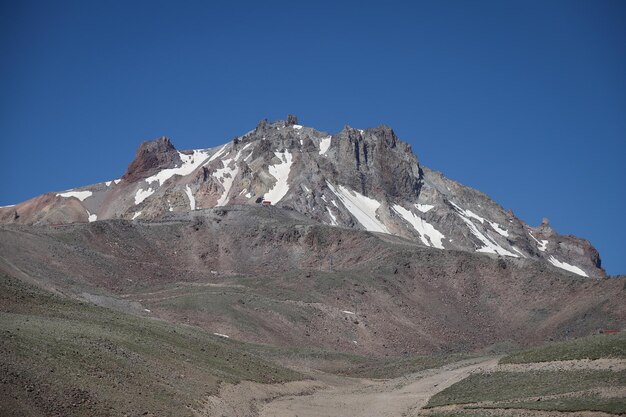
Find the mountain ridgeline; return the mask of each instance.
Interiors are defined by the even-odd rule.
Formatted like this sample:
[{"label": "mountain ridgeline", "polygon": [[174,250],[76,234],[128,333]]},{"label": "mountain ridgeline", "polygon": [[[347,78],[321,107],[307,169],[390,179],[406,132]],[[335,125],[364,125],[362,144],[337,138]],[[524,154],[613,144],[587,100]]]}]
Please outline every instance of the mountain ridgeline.
[{"label": "mountain ridgeline", "polygon": [[421,165],[409,145],[399,139],[391,128],[384,126],[366,129],[344,128],[340,133],[330,134],[300,125],[293,115],[286,120],[273,122],[261,121],[255,129],[219,147],[179,152],[167,137],[142,143],[127,171],[118,179],[59,192],[48,193],[14,206],[0,208],[0,222],[30,225],[55,226],[115,219],[143,221],[166,219],[175,215],[234,205],[270,205],[296,211],[315,222],[336,227],[357,229],[397,236],[420,245],[440,250],[455,250],[506,258],[513,262],[542,262],[564,274],[598,278],[605,277],[598,252],[587,240],[557,234],[545,220],[538,228],[529,226],[481,192],[465,186]]}]

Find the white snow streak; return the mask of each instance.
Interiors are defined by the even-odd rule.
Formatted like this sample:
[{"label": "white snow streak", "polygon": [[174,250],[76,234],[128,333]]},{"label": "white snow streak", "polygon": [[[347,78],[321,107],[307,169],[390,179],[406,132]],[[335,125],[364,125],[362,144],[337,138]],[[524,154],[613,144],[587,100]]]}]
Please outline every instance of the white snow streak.
[{"label": "white snow streak", "polygon": [[508,237],[508,231],[504,229],[497,223],[486,219],[476,214],[470,210],[461,208],[456,204],[451,202],[452,205],[458,210],[462,212],[462,214],[469,218],[474,218],[482,223],[486,222],[490,224],[492,228],[502,236]]},{"label": "white snow streak", "polygon": [[137,212],[133,215],[132,220],[133,220],[140,216],[142,212],[140,211]]},{"label": "white snow streak", "polygon": [[137,190],[136,194],[135,195],[135,203],[136,205],[141,203],[142,202],[156,191],[150,187],[146,190],[141,189]]},{"label": "white snow streak", "polygon": [[440,249],[444,249],[441,241],[446,237],[431,225],[412,212],[399,205],[394,205],[393,208],[401,217],[414,227],[415,230],[419,233],[421,241],[426,245]]},{"label": "white snow streak", "polygon": [[302,125],[298,125],[296,124],[292,126],[293,128],[297,130],[301,130],[303,127]]},{"label": "white snow streak", "polygon": [[420,203],[414,205],[420,211],[424,213],[428,212],[429,211],[433,208],[434,208],[434,205],[422,204],[418,204]]},{"label": "white snow streak", "polygon": [[501,235],[505,237],[508,237],[509,235],[508,231],[504,229],[502,229],[498,223],[490,221],[488,221],[492,228]]},{"label": "white snow streak", "polygon": [[338,223],[335,215],[334,215],[329,207],[326,207],[327,210],[331,218],[331,225],[335,226],[339,224]]},{"label": "white snow streak", "polygon": [[225,334],[217,333],[213,333],[214,335],[224,338],[229,338],[229,336]]},{"label": "white snow streak", "polygon": [[237,161],[240,159],[241,155],[251,144],[252,143],[247,143],[243,148],[238,151],[234,159]]},{"label": "white snow streak", "polygon": [[559,261],[551,255],[549,259],[548,259],[550,263],[557,267],[574,273],[581,276],[588,277],[588,275],[580,268],[576,266],[563,262]]},{"label": "white snow streak", "polygon": [[324,155],[328,150],[331,144],[331,140],[332,136],[328,136],[328,137],[321,139],[320,144],[320,148],[319,153],[320,155]]},{"label": "white snow streak", "polygon": [[275,184],[264,196],[264,200],[272,201],[271,202],[273,206],[284,197],[289,190],[288,178],[291,168],[293,158],[291,153],[285,149],[284,153],[274,152],[275,156],[279,158],[282,162],[278,164],[269,166],[268,168],[269,172],[276,180]]},{"label": "white snow streak", "polygon": [[214,160],[221,155],[224,151],[228,144],[224,144],[217,152],[211,156],[205,164],[205,165]]},{"label": "white snow streak", "polygon": [[536,242],[540,251],[546,251],[549,241],[547,240],[542,240],[540,241],[533,236],[531,232],[529,232],[530,237]]},{"label": "white snow streak", "polygon": [[470,219],[470,217],[476,218],[483,223],[484,219],[481,217],[468,210],[463,209],[451,202],[451,203],[457,211],[457,215],[466,223],[470,230],[484,245],[483,247],[476,249],[477,252],[498,254],[501,255],[515,257],[519,257],[519,256],[503,248],[487,236],[481,233]]},{"label": "white snow streak", "polygon": [[69,192],[59,193],[58,192],[57,196],[68,198],[74,197],[78,199],[82,202],[93,194],[91,191],[67,191]]},{"label": "white snow streak", "polygon": [[190,206],[190,208],[192,211],[196,209],[196,201],[191,189],[190,189],[189,185],[186,185],[185,191],[189,200]]},{"label": "white snow streak", "polygon": [[105,184],[107,187],[111,185],[112,181],[106,181]]},{"label": "white snow streak", "polygon": [[332,192],[337,196],[344,205],[366,230],[386,233],[390,233],[384,224],[377,219],[376,215],[376,210],[382,205],[378,201],[365,196],[355,191],[341,185],[336,188],[327,181],[327,185]]},{"label": "white snow streak", "polygon": [[353,315],[355,315],[355,313],[347,310],[343,310],[342,313]]},{"label": "white snow streak", "polygon": [[204,162],[209,156],[207,151],[203,150],[194,150],[192,154],[188,155],[178,152],[180,158],[182,162],[180,167],[165,169],[150,177],[146,178],[146,182],[149,184],[158,181],[160,186],[162,186],[164,182],[175,175],[185,176],[190,174]]},{"label": "white snow streak", "polygon": [[114,182],[116,185],[118,184],[123,180],[119,179],[115,179]]},{"label": "white snow streak", "polygon": [[223,161],[224,168],[217,169],[212,175],[221,182],[224,188],[224,190],[222,194],[216,203],[216,207],[223,206],[227,203],[229,199],[228,195],[232,187],[235,178],[238,173],[238,167],[232,168],[228,167],[233,159],[228,159]]}]

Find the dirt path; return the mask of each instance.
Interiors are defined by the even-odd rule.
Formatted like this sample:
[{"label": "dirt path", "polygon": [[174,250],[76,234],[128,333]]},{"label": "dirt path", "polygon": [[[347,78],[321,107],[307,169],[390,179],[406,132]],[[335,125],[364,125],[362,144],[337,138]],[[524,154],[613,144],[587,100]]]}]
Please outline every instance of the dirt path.
[{"label": "dirt path", "polygon": [[361,417],[370,416],[382,417],[415,416],[432,395],[465,378],[473,372],[491,369],[497,365],[498,358],[491,358],[478,362],[465,361],[403,377],[384,381],[323,376],[318,379],[328,387],[306,395],[299,395],[280,397],[264,405],[259,411],[259,416],[290,417]]}]

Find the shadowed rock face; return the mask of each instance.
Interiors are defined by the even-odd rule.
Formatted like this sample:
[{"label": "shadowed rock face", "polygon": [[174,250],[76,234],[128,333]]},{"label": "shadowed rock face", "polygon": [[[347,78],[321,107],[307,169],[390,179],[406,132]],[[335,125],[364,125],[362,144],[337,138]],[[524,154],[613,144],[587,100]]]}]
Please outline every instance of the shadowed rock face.
[{"label": "shadowed rock face", "polygon": [[486,256],[525,259],[545,262],[563,273],[593,277],[605,277],[599,255],[590,243],[577,237],[558,235],[547,223],[537,228],[529,226],[481,192],[465,186],[421,165],[408,144],[400,140],[389,126],[361,129],[347,127],[333,135],[300,125],[294,115],[284,121],[262,121],[250,132],[216,148],[178,152],[166,137],[142,144],[122,180],[91,185],[57,194],[51,193],[9,208],[0,208],[0,221],[4,223],[39,224],[86,222],[94,220],[119,219],[159,220],[170,214],[230,205],[255,205],[267,199],[273,205],[294,210],[316,222],[328,225],[380,232],[401,237],[421,245],[440,249],[482,253]]}]

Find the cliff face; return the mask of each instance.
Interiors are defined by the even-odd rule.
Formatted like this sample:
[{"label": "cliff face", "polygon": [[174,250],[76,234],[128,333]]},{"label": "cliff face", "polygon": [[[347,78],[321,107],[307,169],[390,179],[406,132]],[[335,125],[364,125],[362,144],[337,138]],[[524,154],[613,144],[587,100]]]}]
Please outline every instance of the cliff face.
[{"label": "cliff face", "polygon": [[536,228],[530,227],[481,192],[464,186],[420,165],[410,146],[398,138],[390,127],[384,126],[362,130],[346,127],[339,133],[332,135],[299,125],[295,116],[286,121],[262,122],[252,131],[216,148],[179,152],[166,137],[143,143],[122,179],[79,188],[61,193],[50,193],[10,208],[0,209],[0,221],[5,223],[42,224],[84,222],[108,219],[160,219],[171,214],[230,205],[254,205],[266,200],[271,204],[294,210],[317,222],[334,226],[354,228],[399,236],[432,248],[484,253],[492,256],[543,261],[564,273],[593,277],[605,277],[597,251],[586,241],[573,236],[560,236],[546,224]]}]

